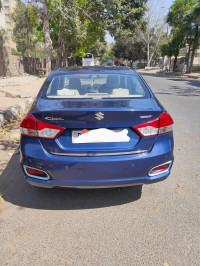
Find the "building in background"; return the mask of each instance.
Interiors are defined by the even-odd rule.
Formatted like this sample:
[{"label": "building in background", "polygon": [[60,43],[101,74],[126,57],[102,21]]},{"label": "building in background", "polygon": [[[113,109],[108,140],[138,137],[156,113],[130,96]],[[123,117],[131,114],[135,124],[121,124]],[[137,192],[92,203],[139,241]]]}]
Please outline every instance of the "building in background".
[{"label": "building in background", "polygon": [[12,40],[13,28],[13,21],[11,19],[11,14],[14,10],[15,6],[17,2],[16,0],[1,0],[3,8],[0,14],[0,26],[6,29],[6,30],[8,34],[8,46],[9,44],[10,48],[15,48],[16,50],[16,45],[14,41]]},{"label": "building in background", "polygon": [[6,29],[5,16],[4,10],[3,7],[0,11],[0,28],[2,28]]}]

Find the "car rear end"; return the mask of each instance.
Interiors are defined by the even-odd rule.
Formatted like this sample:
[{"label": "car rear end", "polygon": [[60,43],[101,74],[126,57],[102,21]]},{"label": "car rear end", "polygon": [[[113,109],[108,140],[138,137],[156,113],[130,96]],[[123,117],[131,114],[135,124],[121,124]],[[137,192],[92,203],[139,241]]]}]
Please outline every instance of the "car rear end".
[{"label": "car rear end", "polygon": [[41,90],[37,99],[28,114],[21,123],[21,163],[27,181],[34,185],[46,187],[67,187],[86,188],[123,186],[147,184],[163,180],[169,175],[173,161],[173,137],[172,128],[173,120],[154,97],[152,93],[140,76],[131,70],[99,69],[89,69],[91,70],[61,71],[52,74],[47,80]]}]

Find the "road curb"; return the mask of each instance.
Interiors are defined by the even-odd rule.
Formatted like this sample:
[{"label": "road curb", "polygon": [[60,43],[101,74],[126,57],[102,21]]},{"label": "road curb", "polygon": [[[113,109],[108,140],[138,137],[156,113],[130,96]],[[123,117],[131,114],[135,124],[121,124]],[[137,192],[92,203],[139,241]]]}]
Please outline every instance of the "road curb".
[{"label": "road curb", "polygon": [[159,73],[154,73],[142,71],[138,71],[138,73],[142,75],[143,74],[149,74],[161,77],[172,78],[180,78],[184,80],[185,79],[195,80],[200,81],[200,77],[195,76],[191,75],[169,75],[171,74],[167,75]]},{"label": "road curb", "polygon": [[1,127],[6,123],[4,122],[9,121],[13,118],[16,117],[16,116],[24,111],[26,107],[32,103],[34,99],[32,98],[27,98],[26,101],[23,102],[2,112],[1,114],[0,112],[0,127]]}]

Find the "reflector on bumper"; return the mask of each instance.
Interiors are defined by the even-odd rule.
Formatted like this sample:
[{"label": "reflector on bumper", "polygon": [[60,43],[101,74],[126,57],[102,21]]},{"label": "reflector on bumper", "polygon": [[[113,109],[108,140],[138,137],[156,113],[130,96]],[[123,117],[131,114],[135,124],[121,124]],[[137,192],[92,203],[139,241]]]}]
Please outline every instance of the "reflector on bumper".
[{"label": "reflector on bumper", "polygon": [[163,164],[157,166],[151,169],[148,175],[151,176],[153,176],[164,173],[168,171],[171,165],[172,161],[168,161],[170,162],[167,162]]},{"label": "reflector on bumper", "polygon": [[26,174],[30,177],[43,180],[47,180],[50,179],[49,175],[44,171],[43,170],[34,168],[24,165],[24,169]]}]

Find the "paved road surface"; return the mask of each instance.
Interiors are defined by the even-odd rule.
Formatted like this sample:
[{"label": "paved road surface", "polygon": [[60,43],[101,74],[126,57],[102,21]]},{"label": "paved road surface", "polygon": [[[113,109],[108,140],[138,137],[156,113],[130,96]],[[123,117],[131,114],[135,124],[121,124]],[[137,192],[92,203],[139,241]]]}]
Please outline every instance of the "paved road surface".
[{"label": "paved road surface", "polygon": [[145,79],[149,84],[158,98],[172,115],[175,122],[175,162],[172,173],[166,181],[143,187],[142,191],[133,187],[124,188],[120,191],[116,189],[89,190],[56,189],[48,190],[32,187],[25,182],[22,176],[22,172],[19,166],[19,154],[14,154],[1,178],[4,182],[1,192],[5,201],[0,203],[0,265],[121,265],[150,265],[191,266],[200,264],[200,145],[200,82],[191,80],[183,80],[147,75],[143,75]]}]

